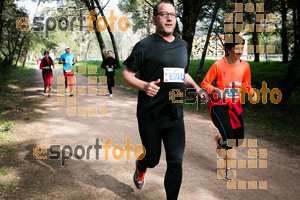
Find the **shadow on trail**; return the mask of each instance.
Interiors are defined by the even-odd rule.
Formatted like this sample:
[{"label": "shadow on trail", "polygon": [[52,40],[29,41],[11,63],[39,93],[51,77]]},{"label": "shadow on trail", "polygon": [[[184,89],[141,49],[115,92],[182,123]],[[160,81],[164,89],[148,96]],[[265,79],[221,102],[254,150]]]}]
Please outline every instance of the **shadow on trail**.
[{"label": "shadow on trail", "polygon": [[[61,160],[36,160],[33,156],[33,148],[36,148],[35,140],[28,140],[21,143],[14,143],[4,147],[11,150],[11,152],[5,153],[1,152],[0,157],[1,155],[0,169],[6,169],[16,174],[19,178],[13,181],[16,183],[15,187],[8,187],[0,188],[0,198],[10,198],[14,199],[39,197],[37,198],[49,198],[54,199],[58,198],[63,199],[102,199],[103,191],[105,196],[110,196],[109,192],[104,192],[103,189],[107,189],[122,199],[135,199],[139,200],[140,198],[135,195],[132,187],[120,181],[116,178],[108,174],[98,172],[92,169],[90,164],[83,161],[78,161],[73,159],[67,160],[65,167],[61,167]],[[101,165],[107,167],[107,163],[96,160]]]}]

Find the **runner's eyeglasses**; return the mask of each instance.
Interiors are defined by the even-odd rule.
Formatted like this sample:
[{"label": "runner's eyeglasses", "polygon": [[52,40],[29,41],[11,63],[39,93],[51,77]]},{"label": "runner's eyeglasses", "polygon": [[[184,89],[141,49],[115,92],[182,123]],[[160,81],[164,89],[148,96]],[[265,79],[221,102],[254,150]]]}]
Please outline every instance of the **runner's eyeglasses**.
[{"label": "runner's eyeglasses", "polygon": [[158,12],[156,16],[159,15],[165,18],[167,18],[170,14],[171,18],[176,18],[178,15],[176,13],[172,12],[173,13],[163,12],[159,12],[159,14]]}]

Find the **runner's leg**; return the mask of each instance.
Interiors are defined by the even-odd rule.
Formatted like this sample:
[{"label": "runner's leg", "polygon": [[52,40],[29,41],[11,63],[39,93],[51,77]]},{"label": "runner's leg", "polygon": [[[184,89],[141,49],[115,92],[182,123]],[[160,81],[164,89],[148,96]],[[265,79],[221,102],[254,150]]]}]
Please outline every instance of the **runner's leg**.
[{"label": "runner's leg", "polygon": [[65,79],[65,88],[69,87],[68,86],[68,75],[66,71],[64,69],[63,72]]},{"label": "runner's leg", "polygon": [[70,93],[72,93],[73,85],[73,74],[74,76],[73,69],[72,71],[67,73],[68,80],[70,91]]},{"label": "runner's leg", "polygon": [[47,93],[47,79],[46,74],[42,74],[42,75],[44,82],[44,93]]},{"label": "runner's leg", "polygon": [[167,165],[167,169],[164,182],[166,192],[168,200],[177,200],[182,180],[182,166],[183,156],[185,145],[185,132],[183,118],[173,120],[170,118],[168,119],[166,129],[163,134],[163,140],[165,148],[166,154]]},{"label": "runner's leg", "polygon": [[161,153],[161,147],[163,127],[162,127],[164,124],[162,118],[158,118],[154,120],[150,120],[149,118],[143,119],[145,118],[141,119],[138,118],[138,122],[140,135],[142,143],[146,150],[146,154],[144,158],[142,160],[138,160],[138,165],[141,169],[141,170],[145,171],[148,167],[151,168],[155,167],[159,162]]},{"label": "runner's leg", "polygon": [[235,138],[232,126],[231,125],[230,119],[229,117],[228,106],[222,106],[216,105],[211,107],[211,117],[215,125],[218,129],[221,135],[223,140],[222,145],[223,148],[228,148],[227,145],[228,139],[233,139]]},{"label": "runner's leg", "polygon": [[114,81],[113,79],[113,75],[112,75],[108,73],[107,76],[107,80],[108,90],[111,95],[112,93],[113,81]]},{"label": "runner's leg", "polygon": [[[242,114],[237,116],[239,121],[241,125],[242,126],[238,128],[233,130],[234,132],[235,139],[237,140],[236,143],[236,145],[237,147],[243,144],[243,143],[238,144],[239,139],[245,139],[244,138],[244,122],[242,113],[240,113]],[[241,141],[245,142],[243,140]]]},{"label": "runner's leg", "polygon": [[49,73],[49,92],[52,92],[52,85],[53,77],[53,73],[51,73],[53,72]]}]

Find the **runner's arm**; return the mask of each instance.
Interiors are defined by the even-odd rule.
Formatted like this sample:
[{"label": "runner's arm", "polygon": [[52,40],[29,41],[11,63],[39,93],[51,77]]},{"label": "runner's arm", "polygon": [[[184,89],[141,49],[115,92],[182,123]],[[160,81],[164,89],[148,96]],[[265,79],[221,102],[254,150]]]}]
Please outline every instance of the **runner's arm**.
[{"label": "runner's arm", "polygon": [[184,83],[184,87],[187,88],[195,88],[198,94],[198,92],[199,92],[201,88],[197,85],[191,76],[187,73],[185,75]]},{"label": "runner's arm", "polygon": [[212,83],[217,77],[217,65],[214,63],[207,73],[202,82],[201,85],[202,88],[208,90],[206,91],[210,94],[212,90],[217,89],[217,88],[212,85]]},{"label": "runner's arm", "polygon": [[40,69],[43,69],[43,60],[41,60],[40,65]]},{"label": "runner's arm", "polygon": [[155,96],[160,88],[156,85],[160,82],[160,79],[156,80],[158,81],[153,81],[149,83],[139,79],[135,77],[135,72],[131,71],[125,65],[125,69],[123,70],[121,78],[124,83],[132,88],[139,90],[145,91],[148,96],[153,97]]},{"label": "runner's arm", "polygon": [[40,67],[40,69],[50,69],[50,67],[49,66],[43,67],[43,60],[41,60]]}]

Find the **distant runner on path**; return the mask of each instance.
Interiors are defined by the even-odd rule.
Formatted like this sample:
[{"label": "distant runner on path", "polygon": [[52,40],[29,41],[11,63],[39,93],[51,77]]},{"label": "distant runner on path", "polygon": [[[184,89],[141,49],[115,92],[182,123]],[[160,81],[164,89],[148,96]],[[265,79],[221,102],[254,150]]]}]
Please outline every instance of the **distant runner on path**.
[{"label": "distant runner on path", "polygon": [[53,60],[49,57],[49,52],[47,51],[45,51],[44,54],[45,57],[41,60],[40,67],[41,70],[42,68],[42,75],[44,82],[44,93],[47,94],[47,86],[49,86],[48,95],[48,97],[51,97],[52,87],[52,85],[53,75],[51,66],[53,66],[53,70],[54,68],[54,64]]},{"label": "distant runner on path", "polygon": [[106,70],[105,74],[107,78],[107,82],[108,90],[110,94],[109,97],[111,98],[113,97],[112,88],[115,84],[115,69],[119,68],[119,63],[116,59],[112,57],[113,53],[110,49],[107,53],[107,57],[102,63],[101,68],[102,68]]},{"label": "distant runner on path", "polygon": [[66,53],[62,54],[59,59],[59,64],[63,64],[63,72],[65,79],[65,93],[69,92],[67,90],[69,84],[70,93],[70,96],[73,96],[73,77],[74,73],[75,59],[74,55],[71,53],[70,52],[70,48],[68,45],[65,49]]}]

